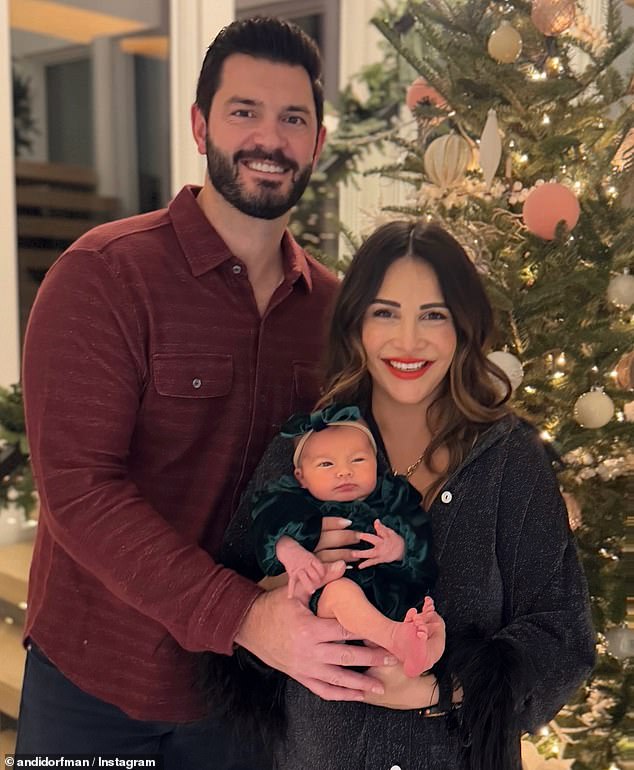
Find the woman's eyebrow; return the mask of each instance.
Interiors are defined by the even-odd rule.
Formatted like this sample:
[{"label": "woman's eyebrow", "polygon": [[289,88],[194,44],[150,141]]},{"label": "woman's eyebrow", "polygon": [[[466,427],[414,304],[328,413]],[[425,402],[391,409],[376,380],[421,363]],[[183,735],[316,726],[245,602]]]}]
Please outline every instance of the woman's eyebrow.
[{"label": "woman's eyebrow", "polygon": [[[395,301],[377,298],[372,301],[371,305],[377,303],[386,305],[391,307],[400,308],[401,304]],[[425,303],[419,306],[420,311],[421,310],[439,307],[447,308],[446,302],[442,302]]]}]

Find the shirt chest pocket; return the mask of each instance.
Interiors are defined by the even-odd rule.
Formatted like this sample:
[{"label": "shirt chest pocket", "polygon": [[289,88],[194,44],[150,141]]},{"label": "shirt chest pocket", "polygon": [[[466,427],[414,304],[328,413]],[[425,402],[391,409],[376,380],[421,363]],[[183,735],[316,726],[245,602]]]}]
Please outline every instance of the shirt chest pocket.
[{"label": "shirt chest pocket", "polygon": [[161,396],[186,399],[200,399],[221,397],[230,394],[233,383],[233,357],[229,354],[155,354],[152,359],[154,386]]}]

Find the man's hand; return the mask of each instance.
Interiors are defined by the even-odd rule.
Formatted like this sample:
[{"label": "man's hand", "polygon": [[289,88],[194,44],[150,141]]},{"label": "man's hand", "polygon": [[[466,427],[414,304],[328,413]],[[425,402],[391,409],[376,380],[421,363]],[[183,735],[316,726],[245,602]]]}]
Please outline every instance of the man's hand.
[{"label": "man's hand", "polygon": [[297,599],[287,597],[285,588],[279,588],[260,595],[251,606],[234,640],[258,657],[268,665],[287,674],[325,700],[362,701],[366,692],[383,693],[383,685],[367,675],[348,670],[346,666],[373,666],[394,665],[398,662],[383,649],[341,644],[352,637],[336,620],[317,617]]},{"label": "man's hand", "polygon": [[403,537],[390,528],[383,525],[377,518],[374,523],[376,534],[364,533],[359,534],[360,540],[370,543],[373,547],[369,549],[357,551],[352,549],[351,554],[358,559],[363,559],[357,568],[362,569],[384,563],[389,563],[403,560],[405,550],[405,543]]}]

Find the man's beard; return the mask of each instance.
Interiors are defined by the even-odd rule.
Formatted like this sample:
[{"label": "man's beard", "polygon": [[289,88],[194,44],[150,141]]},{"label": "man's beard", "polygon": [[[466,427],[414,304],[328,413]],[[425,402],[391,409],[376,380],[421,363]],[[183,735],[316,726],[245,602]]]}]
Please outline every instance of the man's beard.
[{"label": "man's beard", "polygon": [[[312,164],[308,164],[302,169],[279,150],[269,153],[259,149],[249,151],[241,150],[234,154],[233,162],[207,138],[207,167],[210,180],[217,192],[231,205],[246,215],[257,218],[273,220],[287,213],[300,199],[310,179],[312,171]],[[281,185],[280,181],[262,179],[258,184],[259,190],[252,193],[246,192],[239,178],[239,165],[243,159],[267,161],[291,170],[293,174],[290,190],[286,194],[279,190]]]}]

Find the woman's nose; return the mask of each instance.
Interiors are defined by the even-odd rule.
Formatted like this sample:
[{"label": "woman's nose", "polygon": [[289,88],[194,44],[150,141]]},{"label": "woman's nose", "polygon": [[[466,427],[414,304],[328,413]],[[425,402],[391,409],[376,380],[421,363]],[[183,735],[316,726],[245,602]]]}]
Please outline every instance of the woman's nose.
[{"label": "woman's nose", "polygon": [[397,328],[395,341],[401,350],[406,353],[411,353],[421,346],[422,342],[419,325],[415,321],[402,318]]}]

